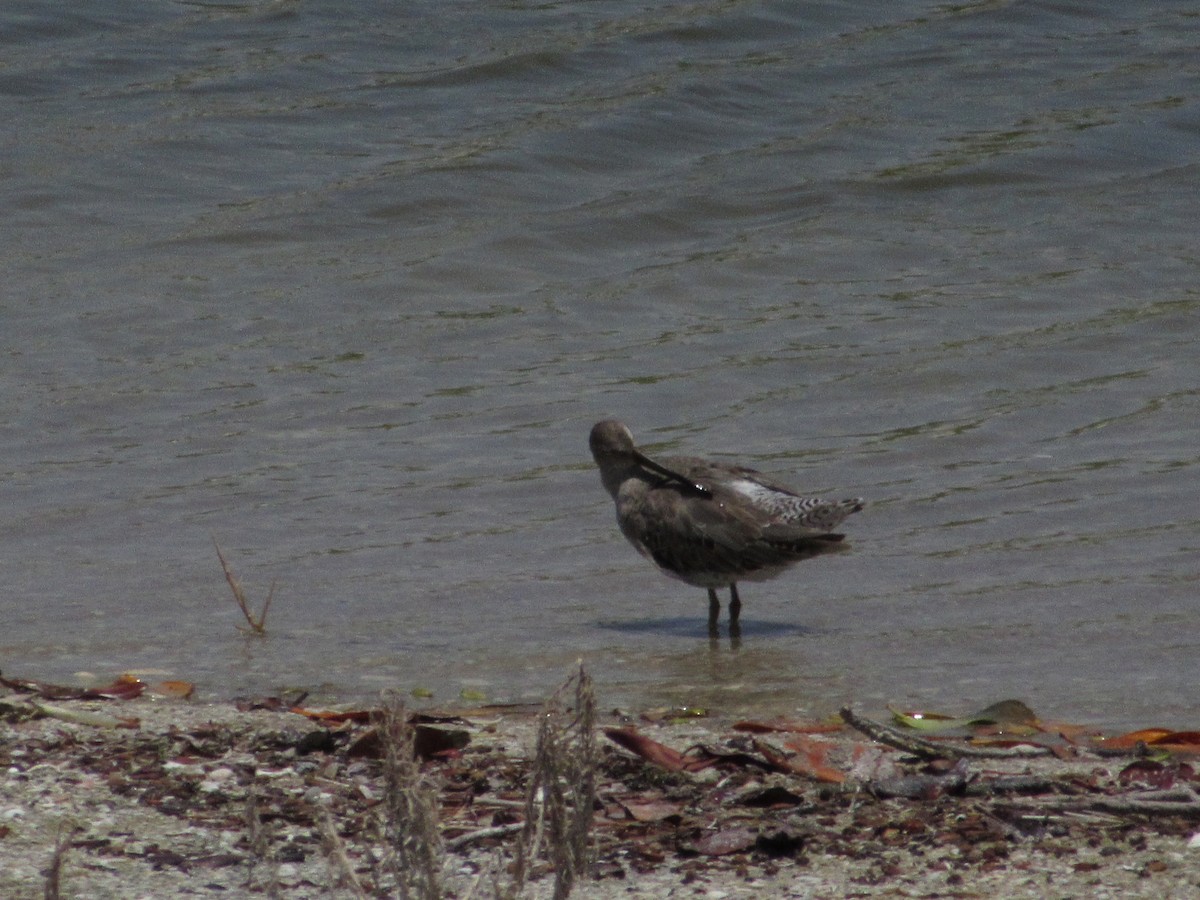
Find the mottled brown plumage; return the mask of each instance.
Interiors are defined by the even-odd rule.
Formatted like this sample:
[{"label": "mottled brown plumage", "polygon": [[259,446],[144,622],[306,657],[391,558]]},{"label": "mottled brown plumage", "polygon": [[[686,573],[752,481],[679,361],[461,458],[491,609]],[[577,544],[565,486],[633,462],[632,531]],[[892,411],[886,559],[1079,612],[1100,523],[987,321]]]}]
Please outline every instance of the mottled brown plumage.
[{"label": "mottled brown plumage", "polygon": [[615,500],[619,528],[632,545],[668,574],[692,585],[707,588],[710,600],[709,630],[715,631],[720,607],[715,588],[730,587],[730,631],[736,633],[741,605],[735,582],[744,580],[759,581],[772,578],[800,560],[846,548],[843,535],[832,531],[842,520],[863,507],[860,498],[831,502],[805,497],[751,469],[688,457],[666,457],[656,461],[638,451],[628,428],[617,420],[602,420],[592,428],[589,444],[605,487]]}]

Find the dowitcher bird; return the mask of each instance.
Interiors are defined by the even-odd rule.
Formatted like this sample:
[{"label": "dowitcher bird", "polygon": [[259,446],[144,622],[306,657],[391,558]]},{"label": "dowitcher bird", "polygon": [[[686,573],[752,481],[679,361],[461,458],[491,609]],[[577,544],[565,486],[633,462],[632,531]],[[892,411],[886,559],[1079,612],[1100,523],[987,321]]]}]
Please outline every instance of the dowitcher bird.
[{"label": "dowitcher bird", "polygon": [[731,635],[737,635],[741,603],[735,583],[745,580],[760,581],[772,578],[797,561],[846,548],[842,534],[832,531],[849,515],[862,509],[861,498],[829,502],[803,496],[751,469],[690,457],[665,457],[657,461],[638,451],[629,428],[617,420],[604,420],[592,427],[589,444],[605,487],[615,501],[619,528],[634,547],[667,574],[709,591],[709,632],[715,634],[721,605],[715,589],[730,588],[729,618]]}]

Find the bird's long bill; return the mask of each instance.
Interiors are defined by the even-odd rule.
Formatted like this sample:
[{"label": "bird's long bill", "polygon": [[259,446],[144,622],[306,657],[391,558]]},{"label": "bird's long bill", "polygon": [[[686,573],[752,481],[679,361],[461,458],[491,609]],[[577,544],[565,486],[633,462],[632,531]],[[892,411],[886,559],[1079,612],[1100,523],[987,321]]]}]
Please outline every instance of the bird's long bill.
[{"label": "bird's long bill", "polygon": [[672,481],[677,482],[703,496],[711,496],[711,491],[703,485],[654,461],[640,452],[635,451],[636,458],[640,464],[666,477]]}]

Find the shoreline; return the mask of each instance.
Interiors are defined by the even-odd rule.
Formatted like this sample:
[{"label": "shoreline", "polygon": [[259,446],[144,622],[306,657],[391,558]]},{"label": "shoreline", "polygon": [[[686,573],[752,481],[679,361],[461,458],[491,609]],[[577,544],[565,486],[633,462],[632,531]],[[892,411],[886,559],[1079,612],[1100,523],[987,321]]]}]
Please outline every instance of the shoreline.
[{"label": "shoreline", "polygon": [[[0,794],[0,896],[19,900],[52,896],[102,898],[264,895],[291,898],[378,896],[397,887],[396,831],[412,831],[425,800],[431,863],[447,897],[492,897],[494,883],[508,884],[525,839],[525,896],[552,896],[556,858],[551,814],[536,846],[529,846],[527,787],[541,777],[543,801],[562,783],[568,818],[576,796],[595,797],[576,897],[750,897],[935,896],[1186,897],[1200,895],[1200,819],[1187,798],[1200,784],[1185,755],[1156,759],[1075,752],[1033,757],[925,760],[849,729],[832,732],[792,724],[737,723],[732,716],[679,720],[599,714],[594,728],[584,728],[564,701],[551,713],[532,705],[451,711],[407,730],[422,759],[410,768],[365,716],[317,721],[279,706],[141,698],[122,701],[56,701],[52,709],[80,722],[39,714],[22,692],[0,696],[0,758],[6,771]],[[1131,799],[1162,797],[1164,789],[1185,800],[1178,808],[1128,805]],[[553,719],[556,758],[538,740]],[[86,724],[89,718],[137,720],[121,728]]]}]

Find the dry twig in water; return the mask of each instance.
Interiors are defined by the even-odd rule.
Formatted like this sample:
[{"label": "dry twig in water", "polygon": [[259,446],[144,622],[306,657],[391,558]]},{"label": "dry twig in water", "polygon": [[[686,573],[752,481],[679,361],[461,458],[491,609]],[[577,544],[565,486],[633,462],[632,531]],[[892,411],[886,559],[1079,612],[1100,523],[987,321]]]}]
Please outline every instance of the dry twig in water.
[{"label": "dry twig in water", "polygon": [[235,601],[246,620],[248,627],[237,626],[241,631],[259,636],[265,636],[265,621],[273,599],[276,584],[273,580],[261,611],[256,615],[252,612],[244,590],[225,558],[214,537],[213,542],[227,581],[234,596]]}]

